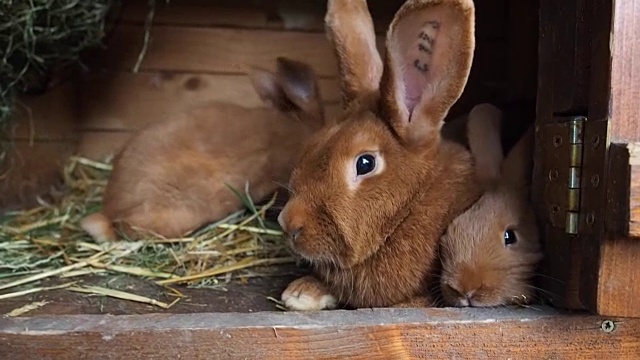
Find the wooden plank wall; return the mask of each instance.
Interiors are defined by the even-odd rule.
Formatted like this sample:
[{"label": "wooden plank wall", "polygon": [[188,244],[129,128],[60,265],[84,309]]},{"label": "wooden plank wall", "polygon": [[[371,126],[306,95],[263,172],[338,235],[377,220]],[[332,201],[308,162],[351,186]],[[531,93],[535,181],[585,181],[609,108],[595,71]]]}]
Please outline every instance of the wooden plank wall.
[{"label": "wooden plank wall", "polygon": [[35,204],[37,196],[50,190],[51,186],[61,182],[61,169],[68,158],[76,149],[77,144],[76,121],[76,99],[77,84],[73,81],[65,81],[45,95],[39,96],[25,96],[17,99],[13,116],[7,127],[0,131],[0,188],[0,211],[13,208]]},{"label": "wooden plank wall", "polygon": [[[157,4],[148,48],[138,74],[131,73],[143,46],[145,20],[150,11],[146,0],[132,0],[126,2],[116,15],[117,21],[103,50],[91,53],[87,62],[91,70],[80,82],[80,153],[91,158],[101,158],[115,152],[136,129],[199,102],[216,99],[252,107],[263,106],[251,86],[245,74],[249,65],[273,68],[277,55],[309,62],[321,78],[321,93],[329,113],[335,113],[340,107],[336,59],[324,33],[323,20],[327,1],[276,0],[272,1],[242,0],[228,1],[184,0],[167,4],[161,1]],[[502,0],[477,0],[477,51],[469,85],[453,114],[468,110],[472,103],[507,97],[509,84],[522,84],[520,64],[526,63],[518,53],[509,53],[507,44],[514,41],[522,50],[522,40],[507,37],[509,27],[507,2]],[[381,43],[387,26],[402,0],[369,2]],[[517,65],[508,67],[510,61]]]}]

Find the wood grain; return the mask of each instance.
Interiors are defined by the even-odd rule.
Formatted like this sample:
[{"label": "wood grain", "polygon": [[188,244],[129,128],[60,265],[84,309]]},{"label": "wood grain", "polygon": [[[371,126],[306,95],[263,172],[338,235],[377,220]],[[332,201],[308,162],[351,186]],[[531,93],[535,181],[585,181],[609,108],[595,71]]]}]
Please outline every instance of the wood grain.
[{"label": "wood grain", "polygon": [[[170,25],[267,29],[324,32],[324,15],[326,11],[326,0],[313,0],[309,1],[289,0],[264,1],[258,0],[218,0],[213,3],[207,0],[182,0],[178,2],[157,2],[154,19],[154,25]],[[505,0],[475,0],[477,16],[476,35],[479,39],[490,38],[504,38],[506,26]],[[368,4],[377,34],[384,34],[393,16],[405,0],[388,0],[386,1],[370,1]],[[137,24],[143,23],[149,12],[148,0],[129,0],[123,6],[117,17],[119,21]]]},{"label": "wood grain", "polygon": [[[163,118],[159,116],[152,116],[153,113],[161,114],[163,110],[170,114],[170,111],[176,110],[181,104],[168,101],[164,103],[156,103],[157,108],[146,106],[137,106],[132,102],[130,114],[123,112],[125,108],[117,107],[113,107],[96,112],[96,118],[93,118],[95,127],[84,129],[79,132],[80,136],[78,148],[78,154],[89,159],[102,160],[113,155],[118,152],[135,131],[146,125]],[[325,108],[325,115],[332,118],[341,112],[341,104],[328,104]]]},{"label": "wood grain", "polygon": [[[146,71],[164,71],[245,74],[248,66],[258,66],[273,70],[276,57],[283,56],[308,62],[320,77],[338,77],[336,58],[330,44],[323,33],[284,32],[280,31],[170,26],[154,26],[151,32],[152,38],[139,70]],[[95,69],[121,70],[130,71],[136,62],[143,46],[144,26],[121,24],[115,28],[106,43],[106,49],[91,52],[87,62]],[[504,78],[504,72],[507,62],[506,58],[500,55],[506,52],[505,40],[497,39],[478,43],[474,58],[474,67],[484,74],[483,78],[492,80]],[[384,38],[378,35],[378,47],[382,55]]]},{"label": "wood grain", "polygon": [[[80,96],[80,111],[83,121],[80,125],[80,129],[109,129],[134,130],[147,123],[161,119],[172,113],[206,101],[217,101],[231,103],[251,108],[267,106],[259,98],[248,77],[243,75],[184,74],[167,72],[148,72],[136,74],[120,72],[99,72],[89,74],[82,80]],[[319,79],[321,97],[327,103],[337,103],[340,99],[339,85],[335,79]]]},{"label": "wood grain", "polygon": [[628,236],[636,238],[640,238],[640,164],[631,165],[629,184],[630,184],[629,201],[629,227]]},{"label": "wood grain", "polygon": [[640,241],[635,238],[610,236],[604,241],[601,248],[601,258],[600,275],[598,283],[598,313],[602,315],[640,318],[640,307],[637,302],[640,297]]},{"label": "wood grain", "polygon": [[621,237],[625,237],[640,238],[640,143],[631,143],[629,144],[612,144],[610,151],[610,159],[611,175],[608,198],[609,202],[609,210],[610,214],[608,220],[609,234]]},{"label": "wood grain", "polygon": [[[171,70],[187,72],[245,73],[248,65],[257,66],[274,69],[276,56],[283,56],[306,61],[312,66],[319,76],[333,77],[337,74],[336,61],[328,41],[322,33],[301,33],[266,30],[256,30],[167,26],[154,26],[151,31],[151,40],[140,69],[144,71],[155,70]],[[93,61],[88,61],[91,65],[112,70],[131,70],[137,60],[143,45],[144,26],[122,24],[115,27],[106,43],[106,50],[97,50],[90,55]]]},{"label": "wood grain", "polygon": [[520,359],[571,358],[606,358],[614,355],[616,359],[632,359],[640,357],[640,319],[613,319],[614,331],[607,333],[601,329],[602,318],[588,315],[565,315],[546,309],[512,310],[506,309],[364,309],[352,311],[342,310],[305,313],[201,314],[174,315],[162,314],[122,316],[70,316],[0,319],[0,341],[5,357],[13,359],[42,358],[70,359],[90,357],[128,359],[151,358],[199,358],[322,359],[471,358],[516,358]]},{"label": "wood grain", "polygon": [[[167,310],[151,305],[108,297],[96,296],[60,289],[36,293],[0,301],[0,317],[14,310],[35,302],[46,301],[47,305],[29,312],[25,316],[96,315],[134,315],[162,313],[167,314],[218,313],[249,313],[259,311],[279,311],[268,296],[278,298],[282,292],[290,282],[301,276],[306,275],[309,271],[291,264],[253,268],[253,275],[244,282],[234,277],[229,283],[221,284],[221,288],[192,288],[182,285],[172,286],[178,291],[186,296]],[[150,280],[134,276],[101,274],[75,277],[72,281],[79,281],[84,286],[98,286],[127,292],[169,303],[176,299],[171,292]],[[54,278],[43,280],[38,286],[48,287],[69,283],[69,278]],[[28,285],[2,292],[15,291],[33,287]]]},{"label": "wood grain", "polygon": [[590,23],[587,19],[592,1],[586,0],[570,1],[540,0],[539,38],[540,42],[539,52],[538,111],[539,124],[554,122],[553,117],[555,113],[577,113],[586,111],[588,104],[591,50],[589,37]]},{"label": "wood grain", "polygon": [[611,34],[611,85],[612,97],[610,137],[612,142],[625,143],[640,142],[640,126],[638,126],[637,118],[640,113],[640,60],[640,36],[640,4],[636,1],[619,1],[612,1],[615,4],[613,30]]},{"label": "wood grain", "polygon": [[636,237],[640,235],[640,214],[638,210],[640,195],[640,166],[638,146],[640,139],[640,131],[635,120],[640,109],[640,63],[636,61],[640,54],[640,42],[636,34],[640,29],[640,6],[634,1],[613,1],[613,22],[609,40],[611,55],[611,74],[609,88],[610,96],[609,101],[603,104],[610,113],[609,137],[612,143],[609,150],[609,169],[607,179],[607,235],[600,245],[600,253],[597,304],[597,310],[599,314],[640,317],[640,307],[636,304],[640,292],[640,242]]},{"label": "wood grain", "polygon": [[640,240],[636,237],[638,226],[638,213],[637,209],[640,189],[640,166],[637,147],[617,144],[611,144],[609,152],[609,167],[607,181],[607,193],[606,220],[607,235],[600,245],[600,258],[597,288],[597,312],[602,315],[615,316],[626,316],[640,318],[640,308],[637,304],[637,300],[640,295]]}]

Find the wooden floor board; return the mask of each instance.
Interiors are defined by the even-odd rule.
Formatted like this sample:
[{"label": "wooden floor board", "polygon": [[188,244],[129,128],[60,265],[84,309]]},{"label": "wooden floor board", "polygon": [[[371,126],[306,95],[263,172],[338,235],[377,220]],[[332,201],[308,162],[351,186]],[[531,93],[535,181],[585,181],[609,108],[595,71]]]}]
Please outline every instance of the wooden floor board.
[{"label": "wooden floor board", "polygon": [[[498,358],[537,359],[596,358],[640,359],[640,319],[604,319],[596,316],[562,314],[550,309],[504,309],[384,309],[342,310],[302,313],[261,312],[250,314],[164,314],[117,316],[98,316],[94,315],[0,319],[0,342],[4,355],[11,359],[42,358],[70,359],[81,358],[106,358],[129,359],[154,358],[242,358],[281,359],[348,358],[352,359],[461,358],[493,359]],[[601,325],[604,320],[613,321],[605,326],[606,332]]]}]

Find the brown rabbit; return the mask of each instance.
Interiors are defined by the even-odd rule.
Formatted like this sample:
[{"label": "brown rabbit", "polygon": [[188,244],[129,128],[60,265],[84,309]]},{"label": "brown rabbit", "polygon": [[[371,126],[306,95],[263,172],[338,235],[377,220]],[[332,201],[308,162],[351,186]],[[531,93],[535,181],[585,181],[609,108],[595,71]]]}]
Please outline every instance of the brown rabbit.
[{"label": "brown rabbit", "polygon": [[495,306],[516,303],[528,303],[532,296],[533,288],[529,283],[542,256],[536,219],[529,197],[531,175],[533,130],[529,130],[511,150],[504,161],[500,135],[501,111],[489,105],[479,105],[469,114],[468,135],[470,149],[476,159],[477,173],[487,190],[473,206],[454,220],[441,240],[441,255],[442,261],[441,290],[445,304],[451,306]]},{"label": "brown rabbit", "polygon": [[291,176],[290,183],[291,197],[279,217],[280,224],[287,233],[292,250],[311,264],[314,274],[294,280],[283,293],[281,298],[290,309],[301,310],[332,308],[339,304],[355,307],[411,306],[433,304],[426,291],[434,277],[439,239],[452,219],[473,204],[482,193],[476,183],[472,157],[462,146],[442,139],[440,129],[450,108],[460,96],[468,78],[474,51],[474,6],[472,0],[409,0],[398,10],[387,34],[384,68],[376,49],[372,21],[365,1],[329,0],[326,18],[327,29],[337,51],[346,110],[340,119],[312,136]]},{"label": "brown rabbit", "polygon": [[206,103],[143,129],[128,142],[114,161],[114,169],[104,195],[102,212],[91,215],[82,221],[82,227],[97,240],[114,240],[116,236],[111,223],[120,224],[125,235],[135,238],[146,232],[170,238],[181,236],[205,224],[222,218],[242,207],[241,201],[225,184],[243,191],[248,181],[251,198],[260,199],[275,191],[279,183],[286,183],[303,143],[313,132],[322,126],[324,116],[315,75],[307,64],[283,58],[277,58],[277,73],[253,67],[248,74],[255,89],[264,101],[271,104],[272,108],[250,109],[236,105],[217,102]]}]

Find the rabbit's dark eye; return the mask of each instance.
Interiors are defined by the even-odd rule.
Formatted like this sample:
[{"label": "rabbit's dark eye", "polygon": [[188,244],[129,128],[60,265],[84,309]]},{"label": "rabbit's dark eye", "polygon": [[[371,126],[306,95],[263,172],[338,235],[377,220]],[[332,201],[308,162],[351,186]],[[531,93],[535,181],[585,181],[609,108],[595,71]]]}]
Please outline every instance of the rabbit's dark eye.
[{"label": "rabbit's dark eye", "polygon": [[516,243],[517,242],[517,238],[515,233],[514,231],[509,229],[504,232],[504,242],[505,246],[511,245]]},{"label": "rabbit's dark eye", "polygon": [[356,163],[356,171],[358,176],[367,174],[374,170],[376,166],[376,162],[374,156],[370,154],[363,154],[358,157]]}]

